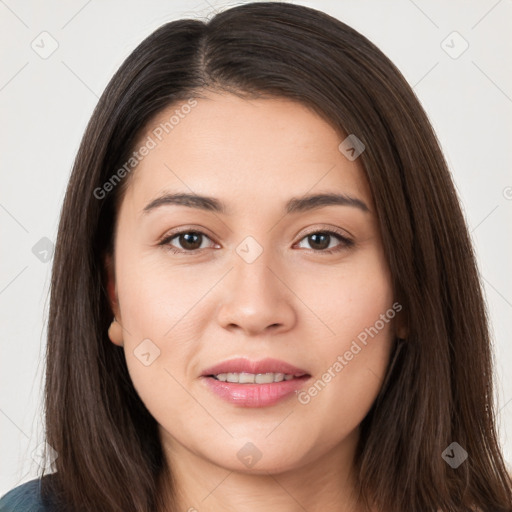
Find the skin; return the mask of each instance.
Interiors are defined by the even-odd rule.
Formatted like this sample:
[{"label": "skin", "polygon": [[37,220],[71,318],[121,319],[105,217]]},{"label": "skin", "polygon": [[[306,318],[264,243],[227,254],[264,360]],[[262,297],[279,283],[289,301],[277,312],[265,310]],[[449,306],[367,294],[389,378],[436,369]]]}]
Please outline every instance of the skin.
[{"label": "skin", "polygon": [[[234,357],[281,359],[306,370],[316,382],[364,329],[374,324],[394,303],[389,268],[385,258],[370,190],[358,159],[350,161],[337,149],[344,136],[304,105],[282,98],[248,100],[229,94],[208,93],[140,163],[130,180],[118,214],[113,259],[108,260],[110,300],[119,325],[110,331],[111,342],[124,347],[128,369],[137,392],[159,424],[163,449],[177,483],[179,510],[224,511],[362,511],[355,502],[353,464],[359,425],[377,396],[389,360],[392,338],[403,330],[395,316],[308,404],[300,404],[295,394],[273,406],[249,409],[225,402],[211,392],[200,378],[203,369]],[[350,195],[367,203],[368,213],[352,206],[333,205],[301,213],[284,214],[283,205],[290,198],[318,192],[336,192]],[[144,207],[164,192],[191,192],[216,197],[228,205],[227,215],[171,204],[143,213]],[[168,245],[185,252],[188,246],[177,236],[164,247],[158,242],[176,228],[200,230],[205,235],[188,254],[172,254]],[[342,250],[327,255],[306,235],[338,229],[356,243],[350,248],[334,236],[324,245]],[[264,249],[261,255],[250,265],[236,253],[237,246],[249,235]],[[148,367],[133,354],[143,339],[150,339],[161,353]],[[261,458],[251,469],[238,459],[237,452],[250,441],[261,453]],[[144,141],[154,127],[168,119],[178,106],[174,105],[158,115],[139,140]]]}]

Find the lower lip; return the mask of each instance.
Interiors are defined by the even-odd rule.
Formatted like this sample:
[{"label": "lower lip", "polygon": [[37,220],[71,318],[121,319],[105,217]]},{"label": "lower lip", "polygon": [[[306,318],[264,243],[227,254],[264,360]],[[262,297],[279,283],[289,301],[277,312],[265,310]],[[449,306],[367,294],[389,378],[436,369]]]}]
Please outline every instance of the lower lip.
[{"label": "lower lip", "polygon": [[303,387],[309,376],[304,376],[295,379],[267,384],[244,384],[224,382],[217,380],[212,377],[203,377],[203,379],[211,391],[224,400],[233,404],[244,407],[264,407],[273,405],[290,396]]}]

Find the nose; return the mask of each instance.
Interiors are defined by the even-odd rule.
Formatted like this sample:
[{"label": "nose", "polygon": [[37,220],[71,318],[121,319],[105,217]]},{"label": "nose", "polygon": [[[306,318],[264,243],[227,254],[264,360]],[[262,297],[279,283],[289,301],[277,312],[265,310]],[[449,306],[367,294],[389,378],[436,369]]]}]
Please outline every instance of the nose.
[{"label": "nose", "polygon": [[296,320],[296,311],[293,301],[295,297],[288,282],[290,276],[278,265],[270,260],[265,251],[256,261],[249,263],[235,255],[233,268],[222,282],[219,290],[220,304],[217,310],[217,318],[219,325],[226,329],[233,331],[239,330],[249,336],[285,331],[293,327]]}]

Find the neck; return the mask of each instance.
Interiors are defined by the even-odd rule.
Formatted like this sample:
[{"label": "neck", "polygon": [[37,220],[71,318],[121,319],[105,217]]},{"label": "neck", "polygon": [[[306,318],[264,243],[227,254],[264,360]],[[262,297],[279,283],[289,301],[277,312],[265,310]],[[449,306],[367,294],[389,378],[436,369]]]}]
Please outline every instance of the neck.
[{"label": "neck", "polygon": [[[255,473],[224,468],[192,452],[174,440],[166,439],[163,446],[167,461],[172,473],[172,485],[175,490],[174,499],[166,499],[167,504],[166,512],[182,511],[193,512],[252,512],[256,510],[271,510],[275,512],[318,512],[327,510],[335,512],[363,512],[363,506],[357,502],[355,479],[353,468],[355,450],[359,433],[355,431],[336,448],[327,449],[321,457],[294,468],[276,473],[272,473],[271,468]],[[161,483],[163,494],[169,496],[169,478],[165,477]]]}]

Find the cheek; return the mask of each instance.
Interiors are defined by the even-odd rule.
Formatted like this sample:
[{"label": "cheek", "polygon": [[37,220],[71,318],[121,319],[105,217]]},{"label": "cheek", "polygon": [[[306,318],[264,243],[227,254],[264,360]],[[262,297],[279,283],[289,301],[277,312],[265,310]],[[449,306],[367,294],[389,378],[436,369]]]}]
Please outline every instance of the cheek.
[{"label": "cheek", "polygon": [[[347,434],[362,421],[371,407],[380,390],[389,359],[393,336],[393,321],[399,309],[394,307],[390,276],[382,255],[373,253],[346,272],[330,284],[322,303],[326,321],[334,333],[318,341],[313,352],[321,367],[308,387],[297,395],[298,402],[308,411],[304,416],[313,429],[315,418],[324,418],[324,428],[337,436],[343,432]],[[327,435],[324,442],[335,441]]]},{"label": "cheek", "polygon": [[133,257],[120,258],[118,269],[117,283],[124,325],[129,332],[131,338],[144,337],[153,337],[156,343],[162,343],[162,339],[180,339],[183,334],[184,327],[189,323],[189,315],[194,316],[194,309],[199,300],[215,282],[214,276],[200,272],[192,266],[174,266],[165,261],[165,257],[147,258],[142,254],[139,258]]},{"label": "cheek", "polygon": [[136,349],[137,344],[146,339],[151,339],[159,348],[162,356],[165,352],[164,339],[174,339],[173,347],[181,347],[180,339],[183,334],[183,326],[187,324],[187,314],[200,295],[200,284],[187,280],[183,284],[183,279],[176,270],[163,269],[151,264],[141,264],[137,266],[127,266],[119,265],[118,290],[124,327],[126,331],[125,343]]},{"label": "cheek", "polygon": [[200,273],[194,267],[172,266],[163,258],[146,257],[141,253],[126,250],[116,263],[117,285],[124,331],[124,349],[128,370],[135,389],[147,407],[159,422],[165,424],[171,417],[176,421],[194,411],[194,402],[186,391],[188,375],[196,370],[196,359],[199,349],[197,340],[201,339],[200,333],[213,314],[207,299],[199,301],[219,279],[214,272]]},{"label": "cheek", "polygon": [[[316,337],[317,345],[315,349],[319,349],[324,363],[326,358],[350,348],[351,341],[357,338],[364,342],[365,336],[369,336],[368,329],[375,334],[373,327],[376,323],[380,339],[387,338],[396,312],[392,310],[387,316],[386,312],[392,307],[393,297],[390,274],[384,256],[377,250],[368,250],[335,269],[331,268],[315,274],[305,274],[294,282],[294,290],[318,317],[313,324],[319,334]],[[383,323],[381,315],[385,317]]]}]

